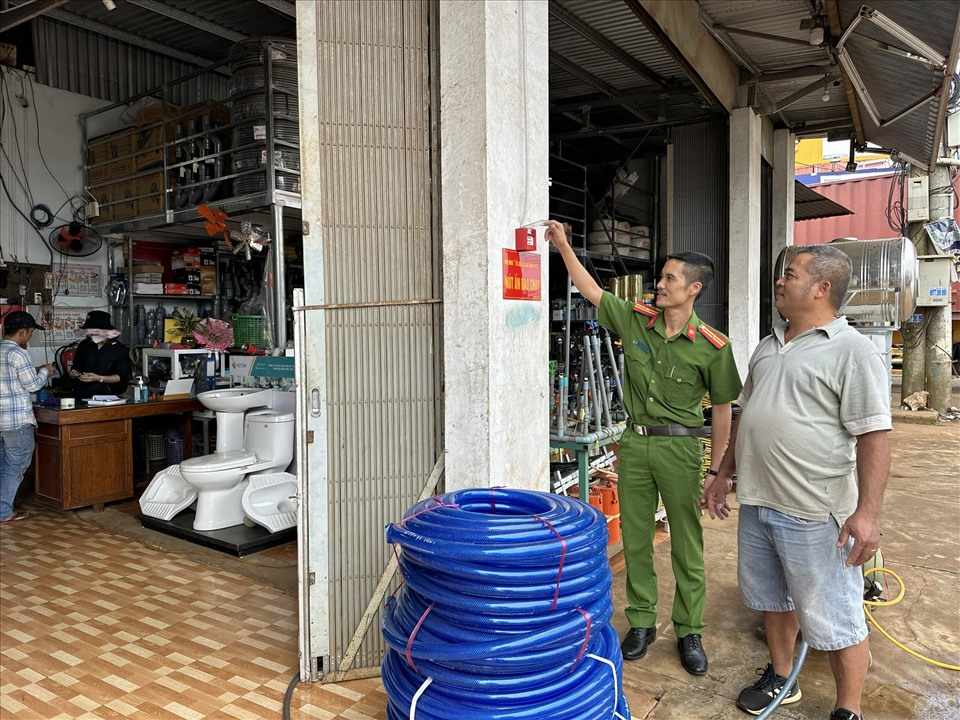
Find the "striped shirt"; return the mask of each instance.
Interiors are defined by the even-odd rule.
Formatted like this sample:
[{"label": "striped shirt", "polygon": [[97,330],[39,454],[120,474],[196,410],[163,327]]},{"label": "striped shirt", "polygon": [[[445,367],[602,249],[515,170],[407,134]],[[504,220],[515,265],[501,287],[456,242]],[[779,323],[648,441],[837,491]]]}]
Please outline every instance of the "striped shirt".
[{"label": "striped shirt", "polygon": [[12,341],[0,339],[0,431],[9,431],[18,429],[26,425],[36,425],[32,404],[31,394],[40,390],[47,382],[48,372],[46,368],[35,371],[28,352]]}]

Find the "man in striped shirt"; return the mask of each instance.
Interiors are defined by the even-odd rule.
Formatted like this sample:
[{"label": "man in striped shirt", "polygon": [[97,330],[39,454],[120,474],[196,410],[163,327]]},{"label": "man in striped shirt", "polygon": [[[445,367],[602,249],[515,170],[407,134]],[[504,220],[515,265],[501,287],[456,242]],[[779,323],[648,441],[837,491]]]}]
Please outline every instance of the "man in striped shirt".
[{"label": "man in striped shirt", "polygon": [[24,514],[15,512],[13,505],[17,492],[32,458],[35,441],[34,434],[36,423],[32,407],[31,393],[37,392],[45,385],[52,370],[52,365],[45,365],[38,371],[34,369],[26,347],[35,329],[42,329],[28,313],[17,311],[7,314],[3,319],[3,336],[0,340],[0,523],[12,522],[24,518]]}]

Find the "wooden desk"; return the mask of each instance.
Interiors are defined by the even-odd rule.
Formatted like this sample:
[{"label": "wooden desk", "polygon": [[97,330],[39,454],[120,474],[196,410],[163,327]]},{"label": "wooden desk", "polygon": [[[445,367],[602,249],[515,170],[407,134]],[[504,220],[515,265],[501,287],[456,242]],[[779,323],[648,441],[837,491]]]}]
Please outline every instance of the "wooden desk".
[{"label": "wooden desk", "polygon": [[134,496],[132,419],[178,414],[184,439],[184,455],[188,458],[192,451],[192,413],[203,408],[196,400],[189,398],[103,407],[79,407],[70,411],[36,404],[34,410],[38,425],[35,459],[35,492],[41,498],[52,502],[62,510],[91,506],[100,511],[106,502],[128,499]]}]

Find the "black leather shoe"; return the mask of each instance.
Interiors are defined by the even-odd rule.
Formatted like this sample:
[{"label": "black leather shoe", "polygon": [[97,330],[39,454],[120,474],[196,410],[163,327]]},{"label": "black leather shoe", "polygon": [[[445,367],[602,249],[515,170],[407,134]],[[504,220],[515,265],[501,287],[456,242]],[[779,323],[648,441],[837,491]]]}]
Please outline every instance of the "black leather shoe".
[{"label": "black leather shoe", "polygon": [[629,661],[641,659],[647,652],[648,646],[656,640],[656,627],[653,628],[631,628],[625,636],[621,644],[621,648],[624,659]]},{"label": "black leather shoe", "polygon": [[693,675],[702,676],[706,674],[708,669],[708,661],[703,647],[701,634],[692,634],[678,639],[678,649],[680,656],[682,665],[687,672]]}]

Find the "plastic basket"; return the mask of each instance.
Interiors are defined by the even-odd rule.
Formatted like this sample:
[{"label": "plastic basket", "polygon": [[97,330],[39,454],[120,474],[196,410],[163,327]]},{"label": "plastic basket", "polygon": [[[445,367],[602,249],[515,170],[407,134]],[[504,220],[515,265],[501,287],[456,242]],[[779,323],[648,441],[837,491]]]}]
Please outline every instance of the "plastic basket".
[{"label": "plastic basket", "polygon": [[146,455],[148,461],[166,460],[165,436],[161,433],[147,433],[145,437]]},{"label": "plastic basket", "polygon": [[182,463],[184,459],[184,436],[178,431],[168,431],[166,434],[166,452],[165,459],[169,465],[174,465]]},{"label": "plastic basket", "polygon": [[234,342],[236,346],[247,345],[262,345],[265,339],[264,320],[262,316],[233,315]]}]

